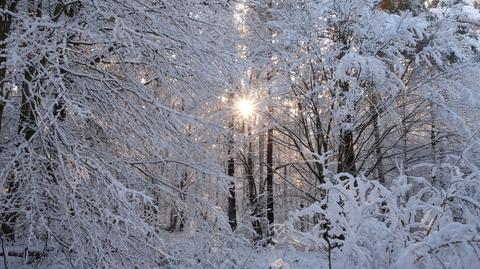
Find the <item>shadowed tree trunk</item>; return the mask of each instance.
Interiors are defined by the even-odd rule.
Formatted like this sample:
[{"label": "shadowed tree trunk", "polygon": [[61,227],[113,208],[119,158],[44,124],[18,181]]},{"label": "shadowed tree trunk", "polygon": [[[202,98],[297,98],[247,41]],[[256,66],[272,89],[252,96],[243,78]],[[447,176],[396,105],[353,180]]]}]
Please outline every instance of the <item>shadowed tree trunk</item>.
[{"label": "shadowed tree trunk", "polygon": [[407,1],[405,0],[382,0],[380,3],[381,10],[382,9],[391,11],[400,9],[404,8],[405,5]]},{"label": "shadowed tree trunk", "polygon": [[[20,116],[17,134],[25,141],[29,141],[35,133],[35,126],[36,122],[35,111],[37,99],[34,92],[32,81],[36,74],[35,67],[29,66],[24,74],[24,81],[22,85],[22,97],[20,109]],[[7,212],[2,217],[2,233],[7,236],[12,240],[14,240],[14,226],[16,221],[17,215],[15,208],[8,208]],[[6,198],[11,204],[15,204],[17,198],[15,194],[18,188],[18,185],[13,174],[10,174],[5,182],[6,182]],[[28,148],[23,150],[29,150]],[[15,165],[18,167],[18,163]]]},{"label": "shadowed tree trunk", "polygon": [[184,214],[184,210],[182,207],[184,206],[185,198],[185,194],[182,192],[186,190],[185,189],[186,183],[188,179],[188,173],[186,170],[183,174],[182,178],[178,187],[180,191],[182,191],[180,194],[180,200],[181,204],[179,205],[175,202],[173,203],[172,208],[170,214],[170,225],[169,230],[170,232],[183,231],[185,224]]},{"label": "shadowed tree trunk", "polygon": [[[338,162],[337,172],[341,173],[344,172],[349,173],[352,175],[356,174],[355,160],[354,141],[353,131],[350,126],[350,128],[341,128],[339,137]],[[339,81],[338,84],[342,91],[341,95],[340,106],[344,106],[345,104],[344,96],[349,90],[349,86],[348,82],[343,81]],[[347,114],[344,122],[350,124],[352,121],[352,116],[349,114]]]},{"label": "shadowed tree trunk", "polygon": [[228,151],[227,156],[228,154],[227,171],[228,176],[233,180],[229,184],[228,191],[229,189],[228,206],[228,218],[232,231],[236,230],[237,225],[236,214],[236,197],[235,182],[233,179],[235,172],[235,164],[233,154],[233,149],[234,145],[233,136],[234,123],[232,118],[229,124],[229,130],[230,132],[227,143]]},{"label": "shadowed tree trunk", "polygon": [[[35,132],[34,128],[35,120],[35,97],[33,93],[33,86],[31,82],[35,76],[36,72],[35,68],[32,66],[28,66],[24,73],[24,80],[21,87],[22,100],[20,106],[20,116],[17,134],[26,141],[30,140]],[[1,225],[3,235],[7,236],[10,240],[14,240],[15,236],[14,226],[16,221],[17,215],[15,208],[8,208],[4,214],[1,217],[2,224]],[[16,200],[15,193],[18,187],[13,174],[10,174],[5,181],[5,186],[6,200],[9,201],[10,207],[15,204]],[[10,28],[12,20],[11,16],[6,14],[4,17],[6,19],[2,23],[2,49],[5,49],[5,44],[4,42]],[[0,74],[2,81],[2,98],[6,98],[8,94],[8,90],[5,89],[4,81],[6,74],[6,69],[3,65]],[[0,114],[3,114],[5,103],[2,99],[0,102]],[[15,8],[16,2],[12,2],[8,8],[12,12]],[[7,58],[1,58],[2,64],[4,64]],[[3,1],[2,6],[5,8],[7,4]],[[35,12],[30,9],[31,13],[35,14]]]},{"label": "shadowed tree trunk", "polygon": [[[273,236],[273,231],[272,226],[274,222],[274,212],[273,189],[273,172],[274,174],[273,167],[273,128],[269,128],[267,132],[267,142],[266,163],[267,168],[266,187],[267,197],[266,201],[267,209],[267,218],[269,225],[269,236]],[[272,113],[272,109],[270,109],[270,113]]]},{"label": "shadowed tree trunk", "polygon": [[376,108],[377,102],[378,104],[379,98],[378,93],[373,93],[371,111],[372,115],[374,138],[375,157],[376,161],[375,166],[376,164],[377,179],[380,183],[385,184],[385,179],[383,161],[382,144],[380,132],[379,119],[379,112]]},{"label": "shadowed tree trunk", "polygon": [[14,1],[0,0],[0,5],[4,12],[0,18],[0,65],[0,127],[0,135],[1,133],[2,127],[3,113],[5,108],[6,102],[10,93],[9,90],[5,86],[5,81],[7,70],[5,65],[6,59],[3,52],[6,47],[6,40],[10,32],[11,25],[12,21],[12,16],[4,11],[14,12],[18,1]]},{"label": "shadowed tree trunk", "polygon": [[353,132],[350,130],[342,130],[340,136],[340,141],[338,162],[338,169],[337,167],[339,173],[344,172],[351,173],[349,174],[355,175],[356,173],[355,160],[355,156],[353,142]]},{"label": "shadowed tree trunk", "polygon": [[[21,91],[20,115],[17,132],[18,136],[26,142],[31,140],[36,132],[37,123],[36,110],[41,100],[37,88],[40,81],[36,78],[38,75],[37,66],[31,65],[25,69]],[[6,214],[2,215],[2,233],[9,236],[13,241],[15,232],[14,228],[17,217],[17,209],[14,208],[19,199],[15,194],[19,186],[13,174],[10,174],[5,182],[6,198],[12,208],[8,209]],[[29,16],[38,18],[42,17],[42,1],[32,1],[28,7]],[[11,26],[11,15],[5,15],[7,19],[3,21],[1,29],[2,33],[0,37],[2,38],[1,48],[4,49],[5,45],[4,41]],[[55,117],[61,121],[65,119],[65,110],[62,100],[57,100],[55,104],[53,113]],[[65,7],[61,1],[58,1],[52,19],[54,23],[62,13]],[[2,81],[2,97],[6,97],[9,93],[5,91],[4,79],[7,71],[3,65],[0,74]],[[56,180],[54,173],[54,168],[48,163],[46,167],[47,172],[54,182]],[[18,1],[9,1],[8,11],[13,12]],[[0,124],[5,102],[0,99]],[[39,61],[42,66],[46,67],[47,59],[46,55]],[[6,5],[6,1],[1,1],[2,6],[5,10]],[[27,147],[22,150],[27,152],[32,149]],[[19,162],[14,165],[19,168]],[[2,65],[6,59],[2,58]],[[74,16],[71,12],[68,16]],[[44,31],[41,27],[39,30]]]},{"label": "shadowed tree trunk", "polygon": [[[252,226],[256,233],[257,239],[262,238],[263,234],[260,221],[258,218],[260,217],[259,198],[258,200],[256,185],[254,175],[253,149],[253,145],[251,141],[249,141],[247,147],[246,159],[244,165],[247,179],[248,189],[248,198],[251,210],[252,210],[252,216],[254,219],[252,222]],[[251,135],[250,127],[247,127],[247,136]]]},{"label": "shadowed tree trunk", "polygon": [[375,112],[373,125],[374,131],[374,141],[375,153],[376,161],[377,179],[380,183],[385,184],[385,180],[383,164],[383,155],[381,146],[381,142],[379,126],[378,119],[378,113]]}]

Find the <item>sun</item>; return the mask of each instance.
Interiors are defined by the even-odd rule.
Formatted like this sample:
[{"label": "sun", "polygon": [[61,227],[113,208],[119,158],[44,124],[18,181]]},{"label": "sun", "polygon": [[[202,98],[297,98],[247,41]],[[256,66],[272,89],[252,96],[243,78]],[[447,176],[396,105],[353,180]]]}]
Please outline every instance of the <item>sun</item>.
[{"label": "sun", "polygon": [[255,108],[253,103],[251,100],[244,98],[237,100],[236,104],[236,108],[239,113],[242,117],[247,118],[251,117],[254,113]]}]

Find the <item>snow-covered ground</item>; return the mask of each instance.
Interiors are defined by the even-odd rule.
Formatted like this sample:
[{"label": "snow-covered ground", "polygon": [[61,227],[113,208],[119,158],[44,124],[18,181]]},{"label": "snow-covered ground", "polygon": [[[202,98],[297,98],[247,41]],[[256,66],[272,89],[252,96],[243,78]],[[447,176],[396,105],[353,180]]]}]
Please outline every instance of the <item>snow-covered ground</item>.
[{"label": "snow-covered ground", "polygon": [[278,246],[258,255],[256,259],[257,268],[285,269],[289,269],[316,268],[328,268],[328,262],[325,254],[319,251],[315,251],[307,252],[298,250],[291,246]]}]

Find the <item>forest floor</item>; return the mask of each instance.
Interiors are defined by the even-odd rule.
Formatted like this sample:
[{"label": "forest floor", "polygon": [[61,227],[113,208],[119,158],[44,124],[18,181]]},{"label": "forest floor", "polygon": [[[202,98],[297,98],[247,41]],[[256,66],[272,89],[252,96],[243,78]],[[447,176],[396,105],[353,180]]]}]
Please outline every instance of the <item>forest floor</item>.
[{"label": "forest floor", "polygon": [[259,254],[256,259],[257,268],[282,269],[294,269],[323,268],[328,268],[328,262],[324,253],[319,250],[310,251],[298,250],[291,246],[276,246],[276,247]]}]

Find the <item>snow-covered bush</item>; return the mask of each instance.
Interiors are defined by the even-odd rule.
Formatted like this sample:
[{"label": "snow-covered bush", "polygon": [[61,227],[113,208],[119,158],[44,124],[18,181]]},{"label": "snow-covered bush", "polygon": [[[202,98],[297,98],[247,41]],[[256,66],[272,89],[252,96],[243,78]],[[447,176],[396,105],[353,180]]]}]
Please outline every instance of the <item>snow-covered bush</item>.
[{"label": "snow-covered bush", "polygon": [[325,191],[325,197],[305,208],[292,212],[287,222],[279,228],[279,242],[286,241],[304,246],[308,251],[321,251],[332,255],[332,268],[383,268],[395,266],[399,268],[472,268],[479,262],[480,240],[480,199],[478,192],[480,185],[480,175],[474,172],[462,173],[460,168],[453,165],[442,164],[433,167],[438,178],[440,169],[447,180],[445,187],[436,187],[429,179],[402,174],[394,179],[390,188],[386,188],[375,180],[369,180],[364,177],[354,177],[348,174],[332,174],[321,188]]}]

